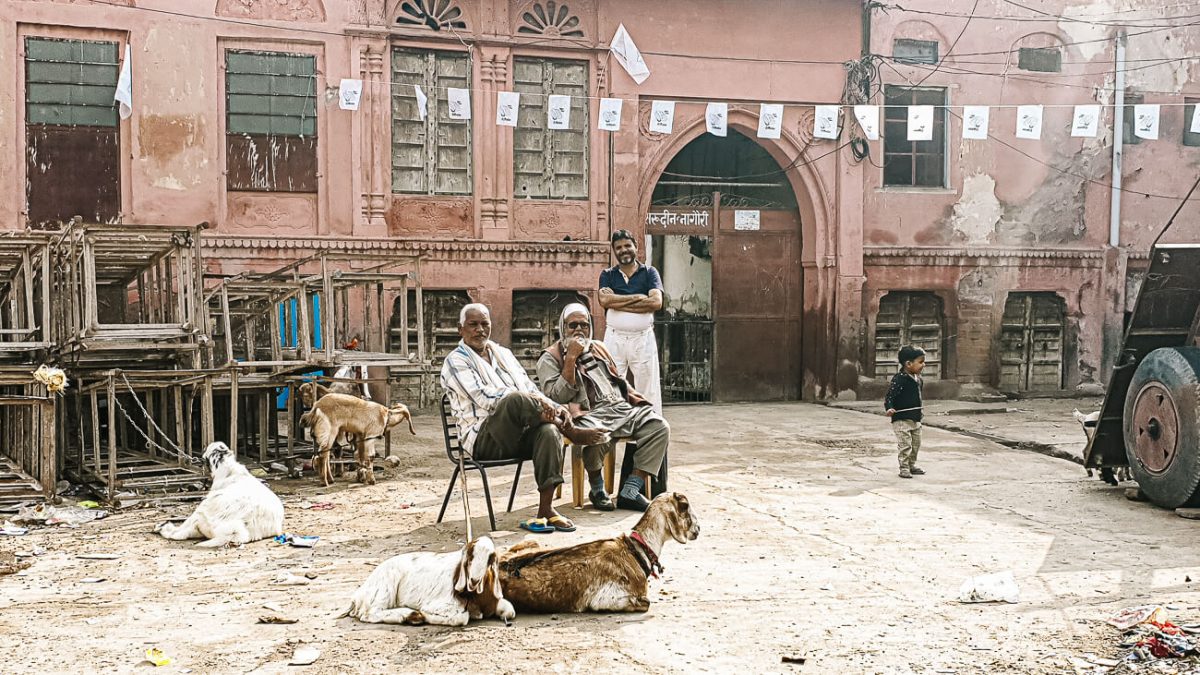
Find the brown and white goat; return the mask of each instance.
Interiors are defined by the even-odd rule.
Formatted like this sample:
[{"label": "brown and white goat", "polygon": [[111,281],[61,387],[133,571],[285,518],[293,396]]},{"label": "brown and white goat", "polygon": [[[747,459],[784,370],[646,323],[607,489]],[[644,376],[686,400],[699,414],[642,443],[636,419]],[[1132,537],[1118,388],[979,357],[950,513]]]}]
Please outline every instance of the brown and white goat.
[{"label": "brown and white goat", "polygon": [[394,404],[389,408],[377,403],[348,395],[331,393],[318,399],[311,410],[301,416],[301,423],[307,425],[312,431],[317,450],[313,460],[313,466],[327,487],[334,481],[330,464],[330,453],[336,439],[342,434],[355,437],[359,482],[375,484],[372,461],[374,442],[383,438],[385,433],[407,420],[410,432],[415,435],[410,412],[404,404]]},{"label": "brown and white goat", "polygon": [[542,549],[535,540],[523,542],[500,555],[500,579],[504,595],[518,611],[540,613],[582,612],[586,611],[643,612],[649,608],[648,579],[661,570],[659,555],[664,543],[672,538],[681,544],[698,537],[700,528],[686,497],[679,493],[662,494],[653,500],[630,534],[562,548]]}]

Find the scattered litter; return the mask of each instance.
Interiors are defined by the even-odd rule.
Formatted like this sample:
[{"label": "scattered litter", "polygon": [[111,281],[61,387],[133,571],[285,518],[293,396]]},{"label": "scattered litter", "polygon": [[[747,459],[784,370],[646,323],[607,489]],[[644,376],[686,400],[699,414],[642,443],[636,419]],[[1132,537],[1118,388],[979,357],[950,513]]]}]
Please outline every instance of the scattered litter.
[{"label": "scattered litter", "polygon": [[316,573],[312,572],[305,572],[304,577],[310,580],[315,580],[318,576]]},{"label": "scattered litter", "polygon": [[93,509],[101,507],[98,502],[90,500],[85,500],[77,503],[77,506],[88,509]]},{"label": "scattered litter", "polygon": [[32,562],[18,560],[14,554],[0,550],[0,576],[15,574],[31,566]]},{"label": "scattered litter", "polygon": [[314,647],[300,647],[295,650],[291,659],[288,665],[309,665],[315,662],[321,655],[320,650]]},{"label": "scattered litter", "polygon": [[321,502],[312,504],[307,507],[310,510],[319,510],[317,511],[332,510],[335,506],[335,504],[331,502]]},{"label": "scattered litter", "polygon": [[313,548],[319,540],[320,536],[313,536],[297,535],[289,533],[274,537],[274,542],[282,544],[289,544],[294,547]]},{"label": "scattered litter", "polygon": [[146,659],[156,667],[166,666],[172,664],[172,659],[159,649],[156,648],[146,649],[145,655]]},{"label": "scattered litter", "polygon": [[806,657],[794,656],[789,656],[785,655],[781,657],[781,662],[791,664],[804,665],[806,662]]},{"label": "scattered litter", "polygon": [[276,615],[268,615],[259,617],[257,623],[264,624],[294,624],[298,622],[298,619],[288,618]]},{"label": "scattered litter", "polygon": [[310,583],[309,579],[286,572],[276,577],[276,578],[272,583],[279,585],[306,585]]},{"label": "scattered litter", "polygon": [[0,526],[0,535],[11,536],[21,536],[28,533],[28,529],[17,526],[10,521],[4,521]]},{"label": "scattered litter", "polygon": [[75,526],[103,518],[108,515],[107,511],[98,509],[91,509],[74,506],[56,507],[45,503],[34,506],[26,506],[21,508],[13,519],[13,522],[30,523],[43,523],[47,525],[64,524],[70,526]]},{"label": "scattered litter", "polygon": [[1158,605],[1146,605],[1123,609],[1105,622],[1110,625],[1121,630],[1127,630],[1142,623],[1154,621],[1159,622],[1166,620],[1165,613],[1162,607]]},{"label": "scattered litter", "polygon": [[84,621],[89,625],[96,625],[101,620],[97,618],[89,618]]},{"label": "scattered litter", "polygon": [[121,557],[119,554],[102,553],[94,553],[92,554],[80,554],[76,556],[78,559],[93,560],[115,560]]},{"label": "scattered litter", "polygon": [[1019,602],[1019,589],[1011,570],[999,573],[972,577],[967,579],[960,588],[959,602],[966,603],[1005,602],[1014,604]]},{"label": "scattered litter", "polygon": [[282,613],[283,611],[279,605],[275,603],[264,603],[262,607],[277,613]]},{"label": "scattered litter", "polygon": [[91,577],[87,578],[80,579],[80,583],[100,583],[106,581],[106,578]]},{"label": "scattered litter", "polygon": [[24,558],[44,555],[48,551],[43,547],[39,546],[35,546],[28,551],[16,552],[15,555],[19,558]]},{"label": "scattered litter", "polygon": [[268,471],[260,467],[256,467],[250,470],[251,475],[257,478],[263,478],[269,476]]},{"label": "scattered litter", "polygon": [[288,469],[286,465],[279,463],[272,463],[268,466],[270,470],[277,473],[287,473]]}]

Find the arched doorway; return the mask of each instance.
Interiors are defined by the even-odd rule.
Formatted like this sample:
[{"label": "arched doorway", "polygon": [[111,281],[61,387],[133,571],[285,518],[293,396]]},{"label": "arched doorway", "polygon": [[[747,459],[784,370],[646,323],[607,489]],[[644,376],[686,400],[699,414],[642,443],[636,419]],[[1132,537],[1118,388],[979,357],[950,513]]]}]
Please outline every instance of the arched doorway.
[{"label": "arched doorway", "polygon": [[646,220],[651,262],[662,272],[668,303],[658,323],[665,400],[758,401],[799,399],[802,374],[800,325],[803,306],[803,279],[801,263],[801,215],[786,170],[756,141],[731,129],[726,137],[700,134],[676,153],[656,180]]}]

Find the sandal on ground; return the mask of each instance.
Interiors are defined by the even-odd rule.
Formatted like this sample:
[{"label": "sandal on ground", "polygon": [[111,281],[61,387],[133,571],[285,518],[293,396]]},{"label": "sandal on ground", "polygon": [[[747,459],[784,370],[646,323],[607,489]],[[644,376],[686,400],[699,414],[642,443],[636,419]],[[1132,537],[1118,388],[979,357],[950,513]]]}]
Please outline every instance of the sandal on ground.
[{"label": "sandal on ground", "polygon": [[547,519],[543,518],[533,518],[520,522],[519,527],[533,533],[552,533],[557,529],[553,526],[549,525]]},{"label": "sandal on ground", "polygon": [[573,522],[561,515],[555,515],[545,520],[553,529],[562,532],[574,532],[577,528]]}]

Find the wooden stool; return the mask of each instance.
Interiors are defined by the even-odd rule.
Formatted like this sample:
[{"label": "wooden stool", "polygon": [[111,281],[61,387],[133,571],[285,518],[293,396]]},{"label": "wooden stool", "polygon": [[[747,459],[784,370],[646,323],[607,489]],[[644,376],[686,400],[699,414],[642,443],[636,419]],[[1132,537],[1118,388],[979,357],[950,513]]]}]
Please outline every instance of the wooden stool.
[{"label": "wooden stool", "polygon": [[[582,447],[574,445],[564,438],[564,452],[569,446],[571,453],[572,465],[571,469],[572,481],[572,505],[578,509],[583,508],[584,496],[586,491],[585,480],[587,476],[582,457]],[[603,463],[603,475],[606,492],[610,494],[614,493],[615,469],[615,458],[618,452],[624,452],[626,447],[626,439],[617,439],[611,452],[604,453]],[[651,488],[650,481],[645,481],[645,492],[647,499],[651,499]],[[557,496],[561,497],[561,489]]]}]

